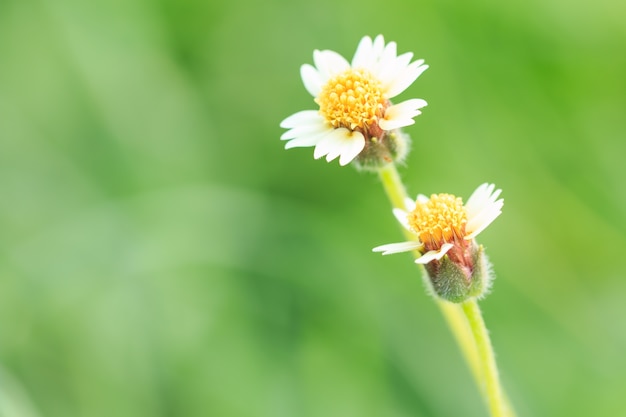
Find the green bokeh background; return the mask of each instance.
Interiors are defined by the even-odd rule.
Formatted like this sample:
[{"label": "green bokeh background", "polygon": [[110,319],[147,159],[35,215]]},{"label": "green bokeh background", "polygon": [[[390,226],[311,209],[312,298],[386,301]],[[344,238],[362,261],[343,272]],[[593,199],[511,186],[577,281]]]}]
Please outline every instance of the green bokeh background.
[{"label": "green bokeh background", "polygon": [[0,0],[0,417],[92,417],[187,416],[246,417],[487,416],[487,411],[437,308],[424,292],[420,276],[409,255],[385,257],[369,252],[373,246],[402,239],[376,176],[312,159],[312,149],[283,150],[278,123],[293,112],[315,107],[299,78],[299,65],[312,61],[312,49],[333,49],[350,58],[361,36],[381,33],[431,66],[400,98],[422,97],[430,104],[407,131],[413,137],[413,150],[401,172],[411,193],[449,192],[466,197],[482,182],[491,181],[504,189],[505,211],[481,237],[498,274],[492,295],[481,303],[496,349],[503,381],[520,416],[626,416],[626,220],[626,3],[614,0],[408,1],[377,2],[210,0]]}]

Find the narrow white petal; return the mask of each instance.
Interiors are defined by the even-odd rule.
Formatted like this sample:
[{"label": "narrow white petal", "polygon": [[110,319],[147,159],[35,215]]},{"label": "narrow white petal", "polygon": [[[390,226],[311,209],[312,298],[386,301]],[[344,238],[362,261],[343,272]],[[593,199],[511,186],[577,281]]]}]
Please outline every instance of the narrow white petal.
[{"label": "narrow white petal", "polygon": [[363,135],[359,132],[352,132],[352,137],[341,153],[339,162],[341,166],[345,166],[349,163],[361,153],[365,146],[365,139]]},{"label": "narrow white petal", "polygon": [[472,239],[484,230],[488,226],[501,214],[501,210],[504,202],[502,198],[496,202],[490,203],[489,207],[488,207],[482,211],[476,216],[470,219],[468,217],[468,222],[466,226],[466,230],[470,233],[464,238],[468,240]]},{"label": "narrow white petal", "polygon": [[426,253],[419,258],[415,260],[416,263],[421,264],[426,264],[434,260],[438,260],[442,258],[454,245],[449,243],[445,243],[438,251],[433,250]]},{"label": "narrow white petal", "polygon": [[387,60],[392,61],[396,59],[397,55],[397,46],[396,42],[392,42],[394,41],[388,43],[385,47],[381,56],[381,60]]},{"label": "narrow white petal", "polygon": [[391,84],[387,86],[387,97],[392,98],[403,92],[407,88],[428,68],[428,65],[422,65],[423,61],[419,60],[411,64],[402,72],[397,75]]},{"label": "narrow white petal", "polygon": [[372,51],[373,45],[372,40],[369,36],[365,36],[360,41],[352,61],[352,67],[357,68],[368,67],[372,56]]},{"label": "narrow white petal", "polygon": [[471,195],[467,201],[466,205],[466,209],[473,204],[476,204],[475,201],[482,201],[485,195],[487,195],[490,193],[489,189],[493,190],[495,188],[495,184],[484,183],[479,185],[476,189]]},{"label": "narrow white petal", "polygon": [[384,48],[378,60],[374,74],[379,80],[383,81],[382,74],[392,71],[396,59],[397,53],[397,46],[395,42],[389,42]]},{"label": "narrow white petal", "polygon": [[330,162],[335,159],[340,155],[341,155],[345,146],[345,142],[343,138],[337,137],[335,143],[335,144],[326,156],[326,162]]},{"label": "narrow white petal", "polygon": [[313,136],[311,137],[306,137],[296,138],[289,141],[285,144],[285,149],[290,149],[300,147],[309,147],[314,146],[318,143],[321,138],[320,136]]},{"label": "narrow white petal", "polygon": [[495,190],[495,184],[484,183],[479,186],[472,194],[465,205],[468,221],[466,227],[468,234],[465,239],[472,239],[481,232],[500,215],[504,203],[503,199],[497,200],[501,193],[501,189]]},{"label": "narrow white petal", "polygon": [[[481,210],[471,216],[472,217],[468,216],[468,226],[476,224],[477,225],[483,223],[485,218],[491,217],[495,214],[500,214],[504,202],[503,198],[498,200],[493,202],[491,201],[487,201]],[[476,227],[470,227],[469,231],[472,232]]]},{"label": "narrow white petal", "polygon": [[340,165],[345,165],[352,161],[362,150],[365,145],[365,140],[363,135],[359,132],[353,132],[341,127],[340,129],[335,129],[329,134],[329,138],[324,140],[332,141],[332,145],[327,153],[327,161],[330,162],[340,156]]},{"label": "narrow white petal", "polygon": [[425,196],[427,195],[419,194],[416,199],[416,202],[423,204],[429,201],[429,197]]},{"label": "narrow white petal", "polygon": [[381,56],[384,49],[385,44],[383,35],[379,34],[380,35],[377,35],[375,39],[374,39],[372,51],[374,56],[377,58]]},{"label": "narrow white petal", "polygon": [[285,149],[289,149],[299,147],[309,147],[314,146],[326,135],[322,134],[320,135],[316,135],[301,137],[296,138],[289,141],[285,145]]},{"label": "narrow white petal", "polygon": [[385,130],[391,130],[410,125],[414,123],[413,118],[422,113],[419,109],[427,105],[426,101],[419,99],[412,99],[392,106],[387,109],[384,116],[384,119],[379,120],[380,127]]},{"label": "narrow white petal", "polygon": [[293,128],[287,131],[281,135],[280,140],[286,140],[293,139],[299,137],[310,136],[319,134],[327,131],[332,128],[321,120],[318,124],[314,125],[306,125]]},{"label": "narrow white petal", "polygon": [[317,125],[321,121],[323,121],[323,117],[319,113],[319,111],[315,110],[305,110],[296,113],[290,116],[285,119],[280,123],[280,127],[285,128],[293,128],[302,126]]},{"label": "narrow white petal", "polygon": [[480,212],[489,200],[493,193],[495,197],[493,201],[499,196],[501,190],[497,190],[495,194],[494,191],[496,185],[487,183],[483,183],[475,190],[467,201],[465,205],[466,213],[467,211],[468,218],[472,218]]},{"label": "narrow white petal", "polygon": [[416,122],[411,118],[400,118],[396,119],[388,120],[384,119],[380,119],[378,124],[384,131],[389,131],[414,124]]},{"label": "narrow white petal", "polygon": [[385,47],[384,39],[382,35],[378,35],[373,41],[371,45],[365,45],[362,51],[358,51],[358,59],[354,66],[356,68],[363,68],[368,70],[374,75],[378,74],[379,70],[380,59]]},{"label": "narrow white petal", "polygon": [[408,221],[408,212],[401,209],[395,208],[394,207],[393,212],[393,213],[396,218],[401,225],[408,231],[412,231]]},{"label": "narrow white petal", "polygon": [[422,99],[410,99],[394,105],[388,108],[386,113],[389,114],[390,112],[392,116],[398,115],[409,114],[413,112],[418,109],[420,109],[427,106],[427,102]]},{"label": "narrow white petal", "polygon": [[324,51],[314,50],[314,59],[315,65],[322,77],[325,83],[330,78],[346,70],[350,67],[348,61],[339,54],[330,50],[322,50]]},{"label": "narrow white petal", "polygon": [[409,64],[413,58],[413,52],[406,52],[396,58],[395,66],[397,70],[404,71],[409,65]]},{"label": "narrow white petal", "polygon": [[386,255],[398,253],[412,251],[423,247],[422,243],[415,241],[407,241],[404,242],[388,244],[376,247],[372,249],[375,252],[382,252],[383,255]]},{"label": "narrow white petal", "polygon": [[338,128],[336,129],[332,129],[316,146],[314,153],[314,158],[317,159],[329,154],[333,157],[329,159],[329,161],[336,158],[342,151],[344,144],[344,138],[351,132],[345,128]]},{"label": "narrow white petal", "polygon": [[399,56],[393,60],[387,65],[383,68],[381,68],[377,76],[382,83],[385,90],[387,90],[387,87],[393,83],[398,74],[400,74],[404,72],[408,66],[410,61],[413,57],[413,53],[409,52]]},{"label": "narrow white petal", "polygon": [[416,204],[416,200],[414,200],[408,197],[407,196],[404,200],[405,210],[406,208],[407,213],[412,211],[415,210]]},{"label": "narrow white petal", "polygon": [[308,64],[301,65],[301,76],[304,85],[307,90],[313,97],[317,97],[321,91],[324,84],[327,79],[321,75],[317,69],[312,66]]},{"label": "narrow white petal", "polygon": [[350,132],[346,130],[348,129],[344,129],[339,131],[334,130],[329,134],[335,137],[331,140],[334,140],[334,144],[332,148],[326,156],[327,162],[330,162],[338,157],[342,153],[344,148],[346,144],[346,138]]},{"label": "narrow white petal", "polygon": [[332,139],[332,135],[329,134],[317,143],[314,150],[314,159],[318,159],[328,154],[334,147],[335,143]]}]

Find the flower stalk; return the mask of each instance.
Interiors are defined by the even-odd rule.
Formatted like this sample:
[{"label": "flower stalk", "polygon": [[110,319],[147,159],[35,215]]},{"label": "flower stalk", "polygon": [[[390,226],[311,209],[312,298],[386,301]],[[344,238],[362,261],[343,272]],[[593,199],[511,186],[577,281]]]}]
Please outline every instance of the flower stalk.
[{"label": "flower stalk", "polygon": [[483,384],[482,391],[486,397],[487,404],[493,417],[512,417],[513,415],[510,405],[504,395],[499,378],[499,374],[491,341],[480,309],[475,298],[466,301],[461,305],[471,329],[476,344],[481,368],[480,372],[483,378]]}]

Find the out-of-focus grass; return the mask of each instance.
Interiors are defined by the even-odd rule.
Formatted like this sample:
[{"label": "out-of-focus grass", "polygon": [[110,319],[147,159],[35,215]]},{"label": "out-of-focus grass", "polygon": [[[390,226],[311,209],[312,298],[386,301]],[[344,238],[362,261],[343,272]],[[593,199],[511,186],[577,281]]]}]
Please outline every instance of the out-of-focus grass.
[{"label": "out-of-focus grass", "polygon": [[384,258],[369,252],[373,246],[402,239],[376,177],[312,159],[312,149],[282,150],[278,122],[291,113],[314,106],[299,80],[298,66],[312,60],[312,49],[334,49],[350,57],[361,36],[381,33],[432,66],[402,97],[424,97],[430,104],[409,131],[414,148],[402,172],[412,193],[450,192],[467,197],[480,182],[491,181],[504,189],[505,213],[481,236],[498,273],[493,292],[482,304],[500,362],[503,380],[521,416],[614,416],[626,414],[625,272],[620,262],[626,245],[626,165],[626,77],[626,8],[616,2],[409,2],[255,2],[141,1],[4,0],[0,10],[0,416],[323,416],[483,416],[487,413],[437,310],[424,293],[418,272],[407,256]]}]

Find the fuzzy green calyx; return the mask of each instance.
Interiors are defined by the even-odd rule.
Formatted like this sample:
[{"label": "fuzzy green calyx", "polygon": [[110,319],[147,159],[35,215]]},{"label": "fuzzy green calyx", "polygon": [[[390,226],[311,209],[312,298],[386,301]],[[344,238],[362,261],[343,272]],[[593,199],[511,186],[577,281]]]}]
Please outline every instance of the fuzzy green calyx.
[{"label": "fuzzy green calyx", "polygon": [[427,285],[436,296],[445,300],[455,303],[461,303],[471,298],[480,298],[486,295],[490,288],[493,277],[490,264],[485,253],[482,245],[476,245],[473,241],[468,250],[471,250],[471,262],[469,265],[456,262],[446,255],[442,259],[433,261],[425,265],[427,281]]},{"label": "fuzzy green calyx", "polygon": [[384,131],[381,129],[379,133],[379,137],[374,137],[366,138],[365,146],[361,153],[352,161],[358,169],[370,171],[377,171],[381,168],[391,163],[399,163],[403,162],[409,150],[410,140],[408,135],[404,133],[399,129],[391,131]]}]

